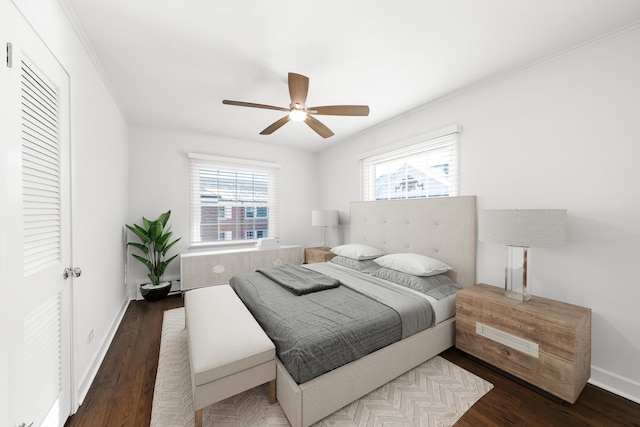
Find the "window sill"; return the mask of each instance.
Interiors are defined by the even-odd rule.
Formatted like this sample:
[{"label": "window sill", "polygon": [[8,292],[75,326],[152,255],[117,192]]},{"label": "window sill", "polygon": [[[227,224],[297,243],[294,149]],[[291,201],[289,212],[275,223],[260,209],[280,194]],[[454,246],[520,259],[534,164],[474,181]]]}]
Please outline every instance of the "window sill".
[{"label": "window sill", "polygon": [[204,243],[195,244],[191,244],[188,248],[188,252],[193,252],[208,251],[220,249],[239,249],[254,248],[259,239],[254,239],[252,240],[244,240],[224,241]]}]

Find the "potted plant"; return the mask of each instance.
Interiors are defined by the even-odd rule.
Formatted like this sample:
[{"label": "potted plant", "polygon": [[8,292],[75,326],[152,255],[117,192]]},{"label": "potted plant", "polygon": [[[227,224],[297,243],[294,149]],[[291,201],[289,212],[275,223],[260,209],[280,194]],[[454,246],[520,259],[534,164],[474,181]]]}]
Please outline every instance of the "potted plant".
[{"label": "potted plant", "polygon": [[156,220],[151,221],[144,217],[142,226],[136,224],[125,226],[140,239],[140,242],[127,242],[128,245],[136,248],[141,251],[142,255],[132,253],[133,258],[145,265],[149,271],[148,276],[151,282],[140,285],[140,290],[143,297],[149,301],[156,301],[164,298],[169,294],[171,287],[171,281],[163,281],[163,275],[167,266],[179,255],[177,254],[167,258],[167,253],[171,247],[177,243],[181,238],[171,241],[172,234],[171,227],[167,225],[171,212],[170,210],[160,215]]}]

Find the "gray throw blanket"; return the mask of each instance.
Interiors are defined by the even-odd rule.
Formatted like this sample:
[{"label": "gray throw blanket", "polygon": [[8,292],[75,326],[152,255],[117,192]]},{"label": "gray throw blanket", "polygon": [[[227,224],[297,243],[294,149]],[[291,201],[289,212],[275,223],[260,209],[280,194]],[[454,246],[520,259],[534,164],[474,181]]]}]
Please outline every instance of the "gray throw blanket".
[{"label": "gray throw blanket", "polygon": [[296,295],[302,295],[318,291],[334,288],[340,286],[340,281],[318,272],[309,270],[301,266],[289,264],[286,264],[281,266],[256,270],[289,291]]}]

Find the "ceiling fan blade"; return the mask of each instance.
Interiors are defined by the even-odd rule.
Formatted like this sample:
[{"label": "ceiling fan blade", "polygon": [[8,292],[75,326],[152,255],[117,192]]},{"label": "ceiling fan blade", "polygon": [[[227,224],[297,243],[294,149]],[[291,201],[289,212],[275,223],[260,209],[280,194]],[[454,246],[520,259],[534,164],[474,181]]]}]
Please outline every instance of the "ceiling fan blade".
[{"label": "ceiling fan blade", "polygon": [[309,83],[309,78],[303,75],[298,74],[294,73],[288,73],[288,81],[290,96],[292,104],[299,104],[300,108],[305,105],[308,93]]},{"label": "ceiling fan blade", "polygon": [[318,120],[311,116],[312,115],[307,115],[307,118],[304,120],[306,124],[323,138],[327,138],[332,136],[335,134],[331,130]]},{"label": "ceiling fan blade", "polygon": [[261,132],[259,133],[262,135],[269,135],[280,128],[290,120],[289,115],[286,115],[270,125]]},{"label": "ceiling fan blade", "polygon": [[312,113],[310,114],[329,115],[354,116],[369,116],[369,107],[365,105],[336,105],[334,106],[325,106],[311,107],[307,109]]},{"label": "ceiling fan blade", "polygon": [[289,108],[278,107],[269,105],[261,104],[246,102],[227,100],[222,100],[223,104],[247,107],[266,109],[282,111],[289,111]]}]

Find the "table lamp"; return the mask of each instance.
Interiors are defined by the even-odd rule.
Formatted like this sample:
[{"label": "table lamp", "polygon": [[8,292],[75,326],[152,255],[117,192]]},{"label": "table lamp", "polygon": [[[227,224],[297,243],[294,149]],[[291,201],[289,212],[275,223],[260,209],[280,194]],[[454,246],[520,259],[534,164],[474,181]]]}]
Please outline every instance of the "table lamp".
[{"label": "table lamp", "polygon": [[339,215],[337,210],[312,210],[312,216],[311,221],[313,226],[321,226],[323,234],[322,235],[322,247],[326,247],[325,243],[326,241],[326,233],[327,227],[338,225],[339,221]]},{"label": "table lamp", "polygon": [[531,291],[530,270],[528,265],[529,251],[531,247],[556,247],[563,246],[566,242],[567,229],[566,220],[566,209],[516,209],[514,210],[484,210],[479,212],[479,241],[506,244],[505,291],[506,296],[525,302],[531,300]]}]

